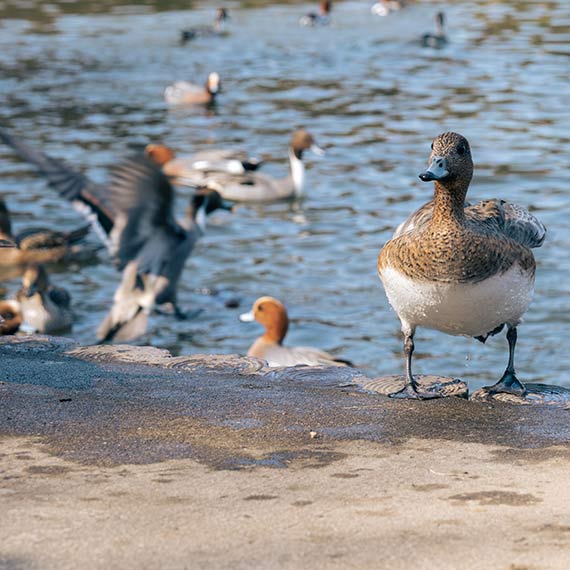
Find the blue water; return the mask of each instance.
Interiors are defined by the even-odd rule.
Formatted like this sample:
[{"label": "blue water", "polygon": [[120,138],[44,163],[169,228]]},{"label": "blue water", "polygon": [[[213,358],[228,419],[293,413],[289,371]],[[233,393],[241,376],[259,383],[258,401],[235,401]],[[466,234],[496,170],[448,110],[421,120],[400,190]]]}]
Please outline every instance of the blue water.
[{"label": "blue water", "polygon": [[[288,343],[318,346],[355,361],[370,376],[398,372],[404,368],[398,320],[388,305],[376,273],[376,256],[398,223],[430,197],[431,190],[416,177],[426,163],[432,138],[443,130],[458,130],[470,140],[476,167],[470,198],[500,197],[530,207],[548,227],[547,242],[537,251],[536,297],[519,332],[517,363],[522,381],[547,381],[570,386],[566,340],[570,327],[570,252],[568,172],[569,94],[568,77],[570,18],[565,0],[490,3],[481,1],[452,3],[446,10],[451,44],[441,51],[420,48],[413,40],[430,29],[437,4],[420,3],[384,19],[371,16],[368,2],[337,2],[330,27],[314,30],[299,28],[296,20],[312,6],[292,4],[245,9],[232,4],[231,36],[217,40],[203,39],[181,47],[177,41],[180,27],[210,21],[213,7],[205,3],[183,11],[153,12],[152,7],[111,7],[119,2],[105,2],[102,14],[87,14],[93,3],[26,3],[18,18],[4,19],[0,31],[0,123],[96,179],[104,181],[107,167],[130,152],[129,145],[164,141],[181,154],[210,146],[241,146],[266,159],[265,171],[278,176],[287,172],[287,140],[296,126],[308,128],[328,153],[322,160],[307,156],[307,194],[302,203],[239,208],[234,214],[218,213],[211,218],[210,228],[187,265],[180,288],[180,305],[189,310],[202,310],[196,318],[182,323],[161,315],[151,318],[151,333],[142,341],[183,354],[211,352],[244,354],[260,328],[238,322],[237,317],[259,295],[270,294],[287,303],[292,319]],[[416,371],[463,377],[474,387],[497,380],[506,365],[507,347],[503,334],[483,344],[422,329],[416,337]],[[82,223],[78,215],[6,147],[0,147],[0,190],[14,214],[16,229],[39,224],[70,228]],[[52,281],[71,290],[77,318],[73,334],[82,343],[94,342],[94,331],[109,307],[119,276],[103,253],[99,261],[82,267],[57,268]],[[198,109],[171,112],[163,105],[162,90],[175,79],[203,82],[212,69],[220,73],[224,87],[215,114]],[[0,15],[13,16],[18,2],[9,1],[0,6]],[[19,288],[17,279],[4,283],[8,297]],[[224,307],[230,297],[242,300],[238,309]],[[183,208],[189,192],[181,189],[178,201]]]}]

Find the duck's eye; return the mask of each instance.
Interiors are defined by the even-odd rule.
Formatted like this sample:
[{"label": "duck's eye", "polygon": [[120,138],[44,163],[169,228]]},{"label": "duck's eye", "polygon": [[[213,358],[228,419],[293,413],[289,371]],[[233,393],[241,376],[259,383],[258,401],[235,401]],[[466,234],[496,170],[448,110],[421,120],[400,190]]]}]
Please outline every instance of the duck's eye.
[{"label": "duck's eye", "polygon": [[258,307],[258,311],[262,312],[263,310],[263,305],[259,305]]},{"label": "duck's eye", "polygon": [[461,156],[465,154],[466,150],[465,146],[462,144],[460,144],[457,148],[457,154]]}]

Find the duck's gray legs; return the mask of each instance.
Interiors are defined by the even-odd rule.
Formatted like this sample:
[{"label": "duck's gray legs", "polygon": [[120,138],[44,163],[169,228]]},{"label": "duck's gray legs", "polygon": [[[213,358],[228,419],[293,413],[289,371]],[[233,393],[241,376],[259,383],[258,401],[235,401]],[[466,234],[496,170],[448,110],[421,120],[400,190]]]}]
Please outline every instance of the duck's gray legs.
[{"label": "duck's gray legs", "polygon": [[403,389],[390,395],[391,398],[412,399],[430,399],[442,397],[441,393],[435,392],[428,392],[422,391],[419,385],[412,375],[412,357],[415,347],[413,338],[415,330],[411,330],[403,329],[405,339],[404,340],[404,352],[406,359],[406,376],[405,374],[406,383]]},{"label": "duck's gray legs", "polygon": [[516,378],[514,363],[514,356],[517,338],[517,328],[509,326],[506,336],[509,344],[509,359],[507,367],[501,379],[494,385],[486,388],[489,393],[510,393],[520,396],[524,396],[526,393],[526,387]]}]

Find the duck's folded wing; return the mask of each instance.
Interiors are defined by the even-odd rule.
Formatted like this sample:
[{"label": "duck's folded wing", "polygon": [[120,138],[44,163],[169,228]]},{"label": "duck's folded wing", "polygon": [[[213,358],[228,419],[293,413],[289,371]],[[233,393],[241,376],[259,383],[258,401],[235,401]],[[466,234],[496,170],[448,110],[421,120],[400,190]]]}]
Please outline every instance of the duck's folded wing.
[{"label": "duck's folded wing", "polygon": [[[134,260],[142,253],[150,259],[156,259],[157,264],[166,254],[171,242],[184,239],[185,231],[177,223],[173,214],[174,190],[168,179],[150,159],[138,155],[126,160],[113,170],[109,187],[111,202],[118,215],[125,217],[125,223],[118,240],[118,259],[121,270],[130,261]],[[144,268],[140,267],[139,271],[146,271],[146,262]]]},{"label": "duck's folded wing", "polygon": [[546,235],[546,228],[536,217],[523,207],[519,205],[501,201],[505,215],[505,232],[513,239],[531,248],[540,247],[544,242]]},{"label": "duck's folded wing", "polygon": [[87,225],[69,232],[60,232],[45,228],[32,228],[24,230],[18,233],[15,239],[18,246],[21,250],[52,249],[62,247],[68,247],[79,242],[84,239],[89,232],[91,226]]},{"label": "duck's folded wing", "polygon": [[51,157],[44,153],[29,146],[18,137],[10,133],[5,129],[0,127],[0,138],[4,143],[13,148],[21,159],[34,165],[40,173],[48,180],[49,184],[64,198],[72,203],[76,209],[86,217],[93,225],[99,236],[107,243],[107,237],[113,226],[114,215],[108,204],[105,187],[94,183],[85,176],[69,166],[62,160]]}]

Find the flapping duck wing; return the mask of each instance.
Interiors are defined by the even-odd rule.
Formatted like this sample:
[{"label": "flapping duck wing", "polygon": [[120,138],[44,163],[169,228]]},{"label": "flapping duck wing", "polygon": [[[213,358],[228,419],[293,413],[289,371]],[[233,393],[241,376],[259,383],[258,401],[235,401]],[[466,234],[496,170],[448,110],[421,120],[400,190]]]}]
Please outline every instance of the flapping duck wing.
[{"label": "flapping duck wing", "polygon": [[94,183],[85,176],[68,165],[62,160],[51,157],[44,153],[29,146],[18,137],[10,133],[5,129],[0,127],[0,140],[14,149],[17,154],[21,159],[34,165],[38,170],[48,181],[50,185],[64,198],[72,203],[77,210],[85,216],[94,227],[95,231],[104,242],[109,245],[107,237],[113,226],[114,214],[106,198],[107,194],[105,187]]},{"label": "flapping duck wing", "polygon": [[[176,221],[173,214],[174,190],[168,179],[152,161],[144,156],[138,155],[127,159],[113,170],[109,186],[111,204],[119,217],[125,220],[118,242],[118,257],[120,270],[124,268],[128,262],[135,259],[147,250],[153,250],[152,256],[163,260],[168,252],[160,245],[162,241],[177,241],[185,239],[185,232]],[[157,268],[146,268],[155,274]]]}]

